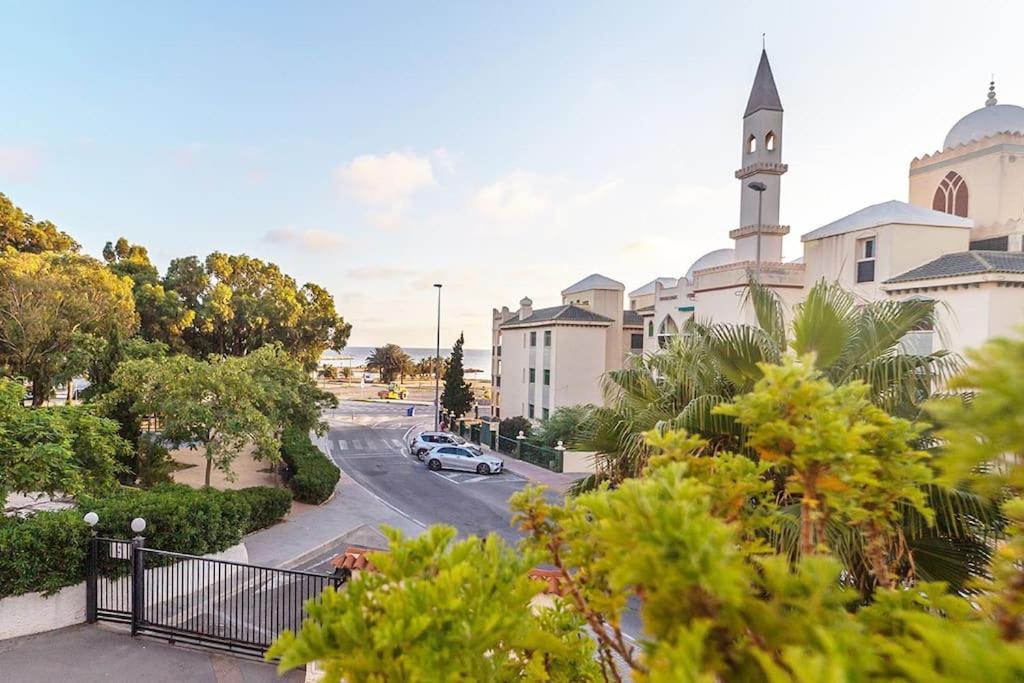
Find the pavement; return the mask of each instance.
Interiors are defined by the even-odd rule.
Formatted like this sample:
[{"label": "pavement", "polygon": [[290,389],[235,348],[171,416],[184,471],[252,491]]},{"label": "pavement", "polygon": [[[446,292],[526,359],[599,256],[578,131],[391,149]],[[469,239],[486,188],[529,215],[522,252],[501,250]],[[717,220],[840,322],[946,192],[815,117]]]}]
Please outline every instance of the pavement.
[{"label": "pavement", "polygon": [[134,683],[142,680],[148,683],[266,683],[282,681],[297,683],[304,680],[304,671],[292,671],[279,679],[274,666],[253,660],[166,644],[158,641],[131,637],[122,631],[102,626],[84,624],[33,636],[0,641],[0,680],[13,683],[52,683],[56,681],[73,681],[77,683]]}]

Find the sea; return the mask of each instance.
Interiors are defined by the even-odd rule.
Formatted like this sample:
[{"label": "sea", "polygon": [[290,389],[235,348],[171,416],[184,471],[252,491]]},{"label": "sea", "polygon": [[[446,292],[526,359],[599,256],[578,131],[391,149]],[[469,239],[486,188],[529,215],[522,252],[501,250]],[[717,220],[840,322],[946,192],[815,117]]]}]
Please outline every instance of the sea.
[{"label": "sea", "polygon": [[[464,348],[464,366],[467,378],[479,380],[490,380],[490,368],[491,354],[490,349],[476,349]],[[322,359],[327,362],[341,358],[351,357],[351,363],[353,367],[361,365],[365,362],[366,358],[373,353],[375,347],[347,346],[340,355],[330,349],[323,354]],[[435,348],[401,347],[416,362],[435,355]],[[451,353],[451,347],[441,347],[441,357],[448,357]]]}]

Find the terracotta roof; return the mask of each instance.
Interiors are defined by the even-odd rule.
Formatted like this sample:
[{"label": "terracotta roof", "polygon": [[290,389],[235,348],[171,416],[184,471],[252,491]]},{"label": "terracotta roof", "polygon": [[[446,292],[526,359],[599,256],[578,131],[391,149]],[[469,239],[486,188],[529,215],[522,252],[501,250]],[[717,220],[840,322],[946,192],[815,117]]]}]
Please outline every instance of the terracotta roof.
[{"label": "terracotta roof", "polygon": [[351,571],[358,571],[366,569],[370,571],[375,571],[375,568],[367,557],[367,553],[378,551],[368,548],[354,546],[350,546],[342,553],[334,557],[331,561],[332,566],[338,569],[347,569]]},{"label": "terracotta roof", "polygon": [[[364,570],[373,572],[377,571],[366,555],[371,552],[384,552],[374,549],[354,546],[350,546],[342,553],[334,557],[331,561],[331,565],[337,569],[346,569],[350,571],[359,571]],[[561,579],[560,570],[534,568],[529,571],[529,577],[545,582],[544,593],[559,596],[564,595],[566,591]]]}]

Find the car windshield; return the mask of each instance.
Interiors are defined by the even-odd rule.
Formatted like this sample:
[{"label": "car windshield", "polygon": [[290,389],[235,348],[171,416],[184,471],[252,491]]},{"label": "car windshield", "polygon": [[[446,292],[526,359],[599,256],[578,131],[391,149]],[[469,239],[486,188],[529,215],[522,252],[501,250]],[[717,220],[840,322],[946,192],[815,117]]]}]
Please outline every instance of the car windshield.
[{"label": "car windshield", "polygon": [[479,457],[483,455],[482,450],[476,447],[470,446],[465,449],[469,453],[474,457]]}]

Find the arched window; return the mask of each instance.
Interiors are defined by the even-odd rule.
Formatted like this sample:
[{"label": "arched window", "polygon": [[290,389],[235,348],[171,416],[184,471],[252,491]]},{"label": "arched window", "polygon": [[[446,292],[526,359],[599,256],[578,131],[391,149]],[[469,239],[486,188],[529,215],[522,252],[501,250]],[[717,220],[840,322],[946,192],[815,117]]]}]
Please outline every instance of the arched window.
[{"label": "arched window", "polygon": [[653,321],[649,321],[648,324],[648,336],[653,338],[654,334],[654,328]]},{"label": "arched window", "polygon": [[753,153],[757,151],[757,138],[753,135],[751,135],[748,140],[747,145],[747,153]]},{"label": "arched window", "polygon": [[773,131],[769,131],[765,137],[765,149],[768,151],[774,151],[776,142],[775,136]]},{"label": "arched window", "polygon": [[968,188],[962,177],[954,171],[950,171],[941,181],[933,196],[933,209],[939,211],[963,217],[968,217]]}]

